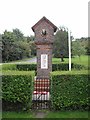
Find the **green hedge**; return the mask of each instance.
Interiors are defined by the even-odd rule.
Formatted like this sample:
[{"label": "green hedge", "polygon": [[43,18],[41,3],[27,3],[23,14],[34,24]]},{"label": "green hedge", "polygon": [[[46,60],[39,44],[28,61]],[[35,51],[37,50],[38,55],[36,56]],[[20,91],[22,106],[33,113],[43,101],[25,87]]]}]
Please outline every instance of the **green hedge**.
[{"label": "green hedge", "polygon": [[[52,64],[52,71],[64,71],[62,70],[66,71],[69,70],[69,64],[67,63],[61,63],[63,64],[59,63],[61,64]],[[71,65],[72,69],[81,70],[83,69],[84,70],[90,69],[90,68],[83,65],[77,64],[72,63]]]},{"label": "green hedge", "polygon": [[81,70],[90,70],[90,67],[88,66],[81,65],[79,64],[75,64],[75,62],[72,66],[72,69]]},{"label": "green hedge", "polygon": [[[16,67],[17,69],[22,71],[23,70],[28,71],[35,70],[36,72],[37,66],[36,64],[20,64],[16,65]],[[61,64],[52,64],[52,71],[60,71],[65,70],[63,71],[67,70],[65,71],[69,70],[69,66],[68,63],[62,63],[64,64],[59,63]],[[81,65],[77,64],[73,64],[73,62],[71,65],[73,70],[74,69],[80,70],[85,69],[85,70],[89,68],[88,67]]]},{"label": "green hedge", "polygon": [[[37,68],[37,65],[35,64],[20,64],[16,65],[16,67],[17,69],[23,71],[21,70],[26,70],[24,71],[28,70],[26,71],[35,70],[36,72]],[[63,70],[68,70],[68,64],[52,64],[52,71]]]},{"label": "green hedge", "polygon": [[23,71],[23,70],[26,71],[30,71],[35,70],[36,72],[37,66],[36,64],[17,64],[16,67],[18,70]]},{"label": "green hedge", "polygon": [[[6,104],[7,102],[8,108],[11,103],[13,105],[12,108],[13,110],[13,107],[14,107],[16,103],[18,103],[22,104],[22,107],[27,106],[29,103],[29,108],[31,105],[32,96],[33,86],[33,82],[34,72],[33,74],[25,75],[3,75],[2,78],[2,97],[3,103],[5,103]],[[2,105],[5,106],[4,104]],[[8,104],[9,102],[9,105]],[[18,104],[17,105],[18,107]]]},{"label": "green hedge", "polygon": [[[52,64],[52,71],[55,71],[62,70],[60,71],[64,70],[68,70],[69,69],[69,65],[67,63],[61,64],[62,63],[58,64]],[[73,65],[73,64],[72,63],[72,65]]]},{"label": "green hedge", "polygon": [[67,74],[58,75],[60,74],[53,74],[52,72],[51,77],[51,97],[52,109],[59,110],[73,110],[82,109],[87,110],[89,105],[89,98],[88,93],[89,95],[88,90],[89,86],[88,81],[88,74],[71,74],[73,75]]},{"label": "green hedge", "polygon": [[[26,71],[30,71],[35,70],[36,72],[37,68],[37,64],[3,64],[2,67],[3,70],[13,70]],[[69,70],[69,66],[68,63],[61,63],[57,64],[52,64],[52,71],[64,71],[62,70],[67,71]],[[90,69],[90,68],[83,65],[75,64],[72,63],[71,67],[72,65],[72,69],[80,70],[84,69],[87,70],[85,69]]]}]

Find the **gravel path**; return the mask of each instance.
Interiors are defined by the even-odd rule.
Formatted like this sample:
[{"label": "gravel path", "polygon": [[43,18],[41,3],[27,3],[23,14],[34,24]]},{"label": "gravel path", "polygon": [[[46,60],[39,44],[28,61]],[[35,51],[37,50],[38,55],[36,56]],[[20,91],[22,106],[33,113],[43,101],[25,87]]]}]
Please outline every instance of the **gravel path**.
[{"label": "gravel path", "polygon": [[37,61],[36,57],[35,57],[31,59],[24,62],[36,63]]},{"label": "gravel path", "polygon": [[43,111],[37,111],[35,114],[35,118],[45,118],[45,117],[47,114],[47,112]]},{"label": "gravel path", "polygon": [[[29,59],[24,61],[18,61],[14,62],[4,63],[3,64],[22,64],[26,63],[24,64],[29,63],[36,63],[37,61],[36,57],[32,58],[31,57],[29,61]],[[3,63],[0,63],[1,66],[2,64]]]}]

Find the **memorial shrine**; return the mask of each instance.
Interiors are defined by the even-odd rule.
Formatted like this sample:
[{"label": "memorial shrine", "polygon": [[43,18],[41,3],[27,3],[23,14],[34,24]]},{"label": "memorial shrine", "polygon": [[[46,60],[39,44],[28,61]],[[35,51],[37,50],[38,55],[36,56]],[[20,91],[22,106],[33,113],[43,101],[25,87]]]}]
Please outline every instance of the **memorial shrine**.
[{"label": "memorial shrine", "polygon": [[49,78],[50,73],[52,70],[52,50],[54,39],[54,32],[56,32],[57,28],[54,24],[49,21],[46,17],[44,17],[36,23],[32,28],[32,29],[35,34],[35,42],[37,49],[37,78]]},{"label": "memorial shrine", "polygon": [[52,70],[52,51],[54,39],[54,32],[56,32],[57,28],[56,26],[45,17],[44,17],[38,21],[32,28],[32,29],[35,34],[35,41],[37,52],[37,73],[35,82],[34,87],[34,93],[33,100],[43,102],[41,101],[45,101],[50,100],[50,90],[49,92],[50,87],[50,83],[49,79],[50,77],[50,73]]}]

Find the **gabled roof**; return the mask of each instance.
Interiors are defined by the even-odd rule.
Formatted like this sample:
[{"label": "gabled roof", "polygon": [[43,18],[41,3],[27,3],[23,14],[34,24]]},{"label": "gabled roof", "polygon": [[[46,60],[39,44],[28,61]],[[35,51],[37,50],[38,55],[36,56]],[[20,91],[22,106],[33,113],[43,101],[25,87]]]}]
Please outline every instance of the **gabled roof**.
[{"label": "gabled roof", "polygon": [[57,29],[57,27],[44,16],[44,17],[39,20],[32,28],[33,32],[37,26],[43,21],[45,21],[53,27],[55,33]]}]

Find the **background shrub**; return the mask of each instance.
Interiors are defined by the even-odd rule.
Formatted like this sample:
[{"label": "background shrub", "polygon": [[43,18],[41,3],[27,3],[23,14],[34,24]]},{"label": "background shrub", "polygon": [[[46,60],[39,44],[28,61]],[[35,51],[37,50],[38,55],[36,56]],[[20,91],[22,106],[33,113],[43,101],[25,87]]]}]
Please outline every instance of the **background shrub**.
[{"label": "background shrub", "polygon": [[65,74],[65,73],[61,75],[59,74],[53,74],[52,72],[51,77],[51,98],[52,108],[56,110],[69,110],[82,109],[87,110],[89,106],[89,98],[88,93],[89,95],[88,90],[89,86],[88,81],[88,74]]},{"label": "background shrub", "polygon": [[[19,105],[20,105],[21,109],[22,108],[26,106],[26,108],[29,103],[29,106],[28,107],[32,106],[31,105],[32,96],[33,86],[34,72],[33,74],[25,75],[3,75],[2,78],[2,96],[3,108],[4,110],[9,109],[9,110],[12,109],[10,110],[14,109],[15,110],[16,105],[18,109]],[[11,109],[10,107],[11,105]]]}]

